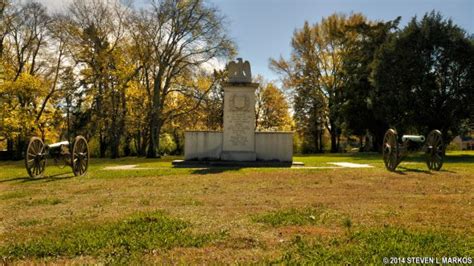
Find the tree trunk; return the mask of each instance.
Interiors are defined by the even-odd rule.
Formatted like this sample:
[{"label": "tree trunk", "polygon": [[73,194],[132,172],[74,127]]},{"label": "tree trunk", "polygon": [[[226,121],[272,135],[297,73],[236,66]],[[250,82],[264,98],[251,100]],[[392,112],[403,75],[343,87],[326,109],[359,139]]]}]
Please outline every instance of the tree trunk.
[{"label": "tree trunk", "polygon": [[151,113],[149,117],[150,118],[149,125],[149,140],[147,154],[146,158],[159,158],[158,150],[159,146],[159,137],[161,129],[159,118],[162,109],[159,107],[162,107],[161,103],[162,81],[163,70],[164,69],[160,68],[159,73],[155,77],[153,87],[153,95],[151,107]]},{"label": "tree trunk", "polygon": [[389,126],[386,124],[382,122],[375,122],[375,124],[373,127],[370,131],[371,132],[373,137],[371,151],[378,152],[382,152],[382,147],[384,135],[387,130],[388,130]]},{"label": "tree trunk", "polygon": [[339,150],[339,142],[338,144],[339,136],[339,131],[334,122],[330,122],[330,128],[328,128],[331,138],[331,148],[330,152],[333,153],[337,153]]},{"label": "tree trunk", "polygon": [[314,147],[313,147],[311,152],[318,152],[319,146],[319,133],[317,127],[316,128],[313,132],[313,137]]},{"label": "tree trunk", "polygon": [[[339,131],[337,134],[337,142],[336,147],[337,151],[335,152],[337,152],[341,151],[340,144],[340,139],[341,135]],[[344,150],[343,152],[345,152]]]},{"label": "tree trunk", "polygon": [[114,111],[115,115],[112,119],[112,140],[111,155],[112,159],[119,158],[120,156],[120,142],[122,138],[123,134],[125,130],[125,118],[127,113],[126,110],[126,101],[125,90],[122,86],[120,93],[117,98],[115,94],[116,93],[112,93],[112,104]]},{"label": "tree trunk", "polygon": [[106,151],[107,147],[107,143],[106,139],[101,132],[99,135],[99,148],[100,152],[99,157],[101,158],[105,158]]},{"label": "tree trunk", "polygon": [[158,152],[159,146],[159,138],[161,130],[161,125],[157,119],[155,114],[152,114],[151,117],[149,128],[149,140],[147,154],[146,158],[160,158],[160,156]]},{"label": "tree trunk", "polygon": [[146,156],[146,154],[148,143],[148,136],[149,130],[142,130],[144,129],[140,130],[140,134],[141,138],[140,143],[140,156]]},{"label": "tree trunk", "polygon": [[138,157],[141,157],[146,155],[146,147],[145,138],[143,135],[142,130],[138,129],[140,130],[137,130],[135,140],[135,145]]},{"label": "tree trunk", "polygon": [[8,153],[7,158],[11,160],[12,159],[14,159],[14,141],[12,139],[8,138],[7,141],[7,151]]},{"label": "tree trunk", "polygon": [[124,156],[130,156],[131,154],[131,145],[130,145],[132,137],[131,139],[131,137],[128,133],[125,139],[125,142],[123,150],[124,154]]},{"label": "tree trunk", "polygon": [[331,139],[331,148],[330,152],[332,153],[336,153],[337,151],[337,137],[335,133],[331,132],[330,131]]},{"label": "tree trunk", "polygon": [[114,159],[119,158],[120,154],[119,155],[120,138],[119,134],[120,133],[114,132],[112,136],[111,147],[111,159]]},{"label": "tree trunk", "polygon": [[323,140],[323,133],[320,129],[319,132],[319,147],[318,151],[321,153],[325,152],[324,151]]}]

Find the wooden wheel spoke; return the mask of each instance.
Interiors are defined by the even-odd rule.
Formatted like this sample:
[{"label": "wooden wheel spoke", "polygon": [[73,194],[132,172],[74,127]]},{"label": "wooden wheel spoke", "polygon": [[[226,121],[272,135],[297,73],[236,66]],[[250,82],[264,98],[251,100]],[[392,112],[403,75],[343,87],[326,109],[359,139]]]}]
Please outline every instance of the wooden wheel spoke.
[{"label": "wooden wheel spoke", "polygon": [[39,153],[37,151],[37,141],[35,140],[34,139],[31,145],[31,148],[34,154],[35,154]]},{"label": "wooden wheel spoke", "polygon": [[41,153],[42,149],[42,145],[40,141],[36,141],[36,152],[37,154]]},{"label": "wooden wheel spoke", "polygon": [[36,137],[32,137],[29,142],[26,150],[24,162],[25,162],[25,167],[29,176],[32,177],[37,177],[41,175],[44,171],[46,162],[45,146],[43,142],[40,138]]},{"label": "wooden wheel spoke", "polygon": [[397,134],[395,130],[393,129],[388,129],[384,136],[383,143],[383,157],[384,163],[386,168],[391,171],[395,170],[396,167],[398,163],[398,155],[399,151],[397,139]]},{"label": "wooden wheel spoke", "polygon": [[436,171],[440,170],[443,164],[444,156],[444,145],[443,138],[441,132],[437,130],[432,130],[429,134],[427,138],[427,144],[430,149],[426,151],[426,161],[427,165],[430,170],[436,170]]},{"label": "wooden wheel spoke", "polygon": [[34,141],[30,144],[31,146],[27,149],[29,150],[35,155],[37,154],[36,147],[36,142]]},{"label": "wooden wheel spoke", "polygon": [[77,136],[74,142],[71,155],[72,159],[72,165],[73,171],[76,176],[80,175],[84,175],[87,171],[89,158],[87,142],[84,137],[80,136]]}]

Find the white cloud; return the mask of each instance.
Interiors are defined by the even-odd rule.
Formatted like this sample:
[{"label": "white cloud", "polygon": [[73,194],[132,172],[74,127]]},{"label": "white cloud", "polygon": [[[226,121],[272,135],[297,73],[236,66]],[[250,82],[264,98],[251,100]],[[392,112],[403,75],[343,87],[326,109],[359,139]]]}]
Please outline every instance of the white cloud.
[{"label": "white cloud", "polygon": [[206,62],[201,65],[201,68],[209,74],[214,72],[214,70],[222,70],[225,68],[226,64],[223,60],[220,60],[216,58],[212,58],[212,59]]},{"label": "white cloud", "polygon": [[[42,4],[46,7],[47,7],[48,11],[53,13],[66,11],[68,7],[75,0],[34,0],[32,1],[38,2]],[[131,1],[133,2],[131,3],[136,2],[139,4],[143,5],[142,0],[138,0],[140,1]],[[129,1],[127,0],[116,0],[121,3],[125,3]],[[24,2],[29,0],[16,0],[19,2]],[[110,1],[108,0],[103,0],[106,1]]]},{"label": "white cloud", "polygon": [[44,5],[49,10],[47,11],[55,13],[57,12],[61,12],[65,11],[71,2],[73,2],[73,0],[36,0],[36,2],[38,2]]}]

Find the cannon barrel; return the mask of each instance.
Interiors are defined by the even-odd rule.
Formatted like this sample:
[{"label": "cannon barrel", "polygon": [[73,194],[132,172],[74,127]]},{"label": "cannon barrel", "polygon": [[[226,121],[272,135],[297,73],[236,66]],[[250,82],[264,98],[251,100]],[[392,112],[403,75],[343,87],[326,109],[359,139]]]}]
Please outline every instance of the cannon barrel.
[{"label": "cannon barrel", "polygon": [[48,145],[49,148],[57,148],[63,145],[69,145],[69,141],[63,141],[59,142]]},{"label": "cannon barrel", "polygon": [[69,141],[62,141],[60,142],[55,143],[48,145],[46,145],[47,150],[48,148],[49,153],[53,155],[57,155],[63,153],[68,153],[69,149]]},{"label": "cannon barrel", "polygon": [[403,135],[402,137],[402,141],[404,142],[408,140],[415,142],[423,143],[425,141],[425,137],[421,135]]}]

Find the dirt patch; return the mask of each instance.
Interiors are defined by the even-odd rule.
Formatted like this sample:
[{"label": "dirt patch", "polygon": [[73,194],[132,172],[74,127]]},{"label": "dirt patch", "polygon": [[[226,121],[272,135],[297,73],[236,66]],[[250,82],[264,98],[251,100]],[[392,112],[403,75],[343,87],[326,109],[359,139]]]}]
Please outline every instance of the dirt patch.
[{"label": "dirt patch", "polygon": [[104,170],[125,170],[136,169],[137,165],[121,165],[119,166],[112,166],[104,167]]},{"label": "dirt patch", "polygon": [[368,164],[348,163],[350,162],[331,162],[327,163],[330,164],[346,168],[369,168],[374,167]]},{"label": "dirt patch", "polygon": [[363,164],[344,162],[329,162],[326,164],[334,165],[332,166],[295,166],[290,168],[293,169],[329,169],[348,168],[370,168],[374,167],[368,164]]}]

